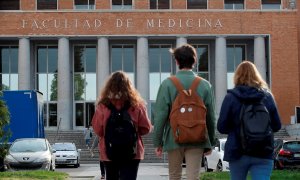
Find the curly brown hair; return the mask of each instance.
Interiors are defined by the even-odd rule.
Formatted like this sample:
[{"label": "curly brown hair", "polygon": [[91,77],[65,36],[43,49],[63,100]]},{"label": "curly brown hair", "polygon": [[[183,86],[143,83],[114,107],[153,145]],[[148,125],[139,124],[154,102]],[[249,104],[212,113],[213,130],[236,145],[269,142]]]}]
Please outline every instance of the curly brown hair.
[{"label": "curly brown hair", "polygon": [[118,100],[122,100],[124,102],[129,102],[131,106],[135,107],[142,103],[145,103],[143,99],[140,95],[139,93],[133,85],[128,77],[125,72],[121,71],[116,71],[109,77],[105,85],[105,86],[100,93],[99,99],[97,103],[98,104],[102,103],[103,104],[107,106],[111,103],[111,100],[118,99]]}]

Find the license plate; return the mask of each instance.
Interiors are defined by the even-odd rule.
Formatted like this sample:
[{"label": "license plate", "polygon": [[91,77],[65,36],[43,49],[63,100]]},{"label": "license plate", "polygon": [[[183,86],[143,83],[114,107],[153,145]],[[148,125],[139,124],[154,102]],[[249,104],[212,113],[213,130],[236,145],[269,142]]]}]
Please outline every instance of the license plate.
[{"label": "license plate", "polygon": [[300,154],[294,154],[294,158],[295,157],[299,158],[300,156]]}]

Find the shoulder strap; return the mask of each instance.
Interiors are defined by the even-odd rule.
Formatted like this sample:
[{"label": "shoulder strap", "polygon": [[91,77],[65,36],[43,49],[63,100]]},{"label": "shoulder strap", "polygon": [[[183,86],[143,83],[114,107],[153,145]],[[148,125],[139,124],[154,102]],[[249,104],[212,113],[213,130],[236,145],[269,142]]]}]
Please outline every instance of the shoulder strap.
[{"label": "shoulder strap", "polygon": [[176,76],[172,76],[168,78],[172,81],[176,88],[179,93],[181,91],[184,90],[184,88],[177,77]]},{"label": "shoulder strap", "polygon": [[199,85],[202,78],[198,76],[196,76],[192,83],[190,87],[191,90],[196,92],[198,85]]}]

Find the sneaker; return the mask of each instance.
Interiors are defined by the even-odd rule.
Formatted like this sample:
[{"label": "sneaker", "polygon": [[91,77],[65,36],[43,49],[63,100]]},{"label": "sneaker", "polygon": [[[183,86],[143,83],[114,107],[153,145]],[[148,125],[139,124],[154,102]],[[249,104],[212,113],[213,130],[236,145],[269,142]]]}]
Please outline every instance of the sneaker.
[{"label": "sneaker", "polygon": [[101,179],[105,179],[105,176],[103,175],[102,174]]}]

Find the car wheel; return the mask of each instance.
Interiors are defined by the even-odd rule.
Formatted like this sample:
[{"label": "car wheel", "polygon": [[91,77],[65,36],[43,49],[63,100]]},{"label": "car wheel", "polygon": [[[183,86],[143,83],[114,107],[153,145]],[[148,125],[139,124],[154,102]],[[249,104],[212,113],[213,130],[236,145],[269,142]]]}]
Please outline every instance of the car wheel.
[{"label": "car wheel", "polygon": [[222,162],[220,159],[217,165],[216,170],[218,172],[219,172],[223,171],[223,167]]},{"label": "car wheel", "polygon": [[78,157],[76,163],[74,166],[76,168],[78,168],[80,165]]},{"label": "car wheel", "polygon": [[212,171],[212,170],[208,168],[208,163],[206,158],[204,158],[204,166],[205,172],[209,172]]}]

